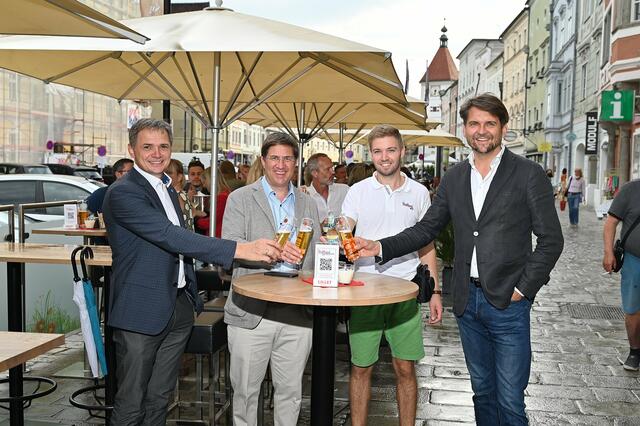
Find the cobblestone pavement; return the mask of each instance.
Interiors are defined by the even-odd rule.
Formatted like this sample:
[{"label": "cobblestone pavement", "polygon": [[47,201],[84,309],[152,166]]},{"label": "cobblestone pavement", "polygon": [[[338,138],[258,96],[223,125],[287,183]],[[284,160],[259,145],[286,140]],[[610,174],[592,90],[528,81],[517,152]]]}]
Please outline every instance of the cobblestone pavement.
[{"label": "cobblestone pavement", "polygon": [[[568,212],[559,212],[565,238],[565,250],[552,274],[550,283],[540,292],[532,308],[532,340],[533,358],[531,378],[526,393],[527,412],[532,425],[640,425],[640,374],[623,371],[620,360],[627,356],[628,345],[620,309],[619,275],[603,275],[601,266],[603,221],[598,221],[591,208],[583,208],[578,229],[568,227]],[[472,395],[454,315],[447,309],[442,325],[433,327],[425,326],[424,337],[426,357],[417,364],[419,399],[416,425],[439,425],[474,424]],[[67,403],[70,392],[89,383],[75,379],[58,379],[59,389],[49,396],[36,401],[26,411],[27,418],[53,421],[62,424],[86,425],[103,423]],[[382,348],[380,362],[375,367],[369,425],[382,426],[397,424],[397,409],[395,399],[395,381],[388,348]],[[29,364],[35,374],[48,375],[81,358],[81,341],[78,334],[68,335],[66,345],[48,353]],[[348,402],[348,360],[346,344],[339,344],[336,364],[335,425],[350,425]],[[309,424],[310,377],[307,373],[304,382],[304,399],[299,425]],[[584,305],[603,308],[602,312],[578,311]],[[273,424],[271,412],[266,409],[265,424]],[[0,386],[3,395],[7,395],[6,386]],[[5,417],[0,412],[0,426]]]}]

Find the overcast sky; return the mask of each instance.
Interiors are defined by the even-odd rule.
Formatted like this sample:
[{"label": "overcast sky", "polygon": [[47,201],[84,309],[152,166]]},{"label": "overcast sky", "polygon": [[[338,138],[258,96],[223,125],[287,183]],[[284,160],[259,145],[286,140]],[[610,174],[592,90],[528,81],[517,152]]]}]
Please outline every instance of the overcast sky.
[{"label": "overcast sky", "polygon": [[[431,59],[439,47],[440,30],[445,22],[448,29],[449,49],[454,59],[472,38],[497,38],[524,7],[526,0],[330,0],[225,0],[223,6],[237,11],[306,27],[362,43],[392,52],[393,61],[401,81],[405,81],[405,59],[409,59],[410,83],[409,95],[420,97],[419,80],[425,71],[426,61]],[[172,0],[176,4],[182,0]]]}]

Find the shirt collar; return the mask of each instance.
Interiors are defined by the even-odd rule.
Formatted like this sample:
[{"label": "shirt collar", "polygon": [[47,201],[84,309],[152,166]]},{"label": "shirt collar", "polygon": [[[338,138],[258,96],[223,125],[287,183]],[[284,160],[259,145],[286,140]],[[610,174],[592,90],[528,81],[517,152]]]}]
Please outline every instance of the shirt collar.
[{"label": "shirt collar", "polygon": [[[276,193],[275,192],[270,185],[267,180],[266,177],[262,176],[261,179],[262,186],[265,193],[268,196],[273,194],[275,197]],[[287,197],[286,195],[285,200],[289,197],[293,195],[294,195],[294,187],[291,181],[289,183]]]},{"label": "shirt collar", "polygon": [[[505,151],[505,145],[503,144],[502,143],[500,152],[492,159],[490,166],[491,169],[494,169],[501,161],[501,159]],[[470,166],[471,164],[472,169],[477,170],[476,166],[475,165],[475,151],[472,150],[468,158]]]},{"label": "shirt collar", "polygon": [[171,185],[172,180],[168,175],[163,173],[162,178],[159,178],[143,170],[136,164],[134,164],[134,169],[138,171],[151,185],[155,189],[160,183],[168,187]]},{"label": "shirt collar", "polygon": [[[385,184],[380,183],[377,177],[379,172],[375,171],[372,177],[372,185],[374,189],[382,189],[382,188],[386,189],[389,193],[393,192],[388,185],[383,185]],[[394,192],[410,192],[409,183],[409,178],[402,172],[400,172],[401,176],[404,180],[402,185]]]}]

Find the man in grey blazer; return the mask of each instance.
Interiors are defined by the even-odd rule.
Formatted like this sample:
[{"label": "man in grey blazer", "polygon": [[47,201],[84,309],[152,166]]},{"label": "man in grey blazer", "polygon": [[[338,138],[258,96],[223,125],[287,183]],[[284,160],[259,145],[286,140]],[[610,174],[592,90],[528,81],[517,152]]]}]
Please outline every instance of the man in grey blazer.
[{"label": "man in grey blazer", "polygon": [[118,386],[111,421],[111,425],[165,425],[168,397],[175,387],[180,357],[184,350],[194,321],[194,311],[202,311],[202,302],[198,296],[193,265],[193,258],[230,268],[234,259],[269,262],[280,258],[281,248],[271,240],[260,240],[252,242],[237,242],[201,236],[185,229],[176,191],[164,171],[170,161],[172,137],[171,126],[164,121],[141,118],[129,131],[129,153],[134,158],[135,166],[129,173],[112,184],[107,192],[103,206],[107,230],[112,251],[113,266],[109,324],[113,329],[117,367],[115,372]]},{"label": "man in grey blazer", "polygon": [[[477,425],[526,425],[524,394],[529,379],[531,358],[530,339],[530,306],[537,293],[549,280],[549,275],[562,251],[563,237],[554,204],[552,187],[541,166],[511,152],[500,143],[507,129],[508,113],[501,101],[492,95],[484,94],[469,100],[461,107],[460,114],[463,120],[465,137],[472,150],[469,159],[450,169],[442,180],[431,207],[420,222],[395,236],[376,241],[358,240],[361,256],[381,256],[383,263],[422,247],[434,240],[449,221],[453,222],[455,237],[455,256],[452,283],[454,306],[467,365],[471,378]],[[538,238],[532,251],[532,232]]]},{"label": "man in grey blazer", "polygon": [[[302,377],[311,347],[312,335],[310,311],[301,306],[266,302],[234,293],[233,285],[225,307],[225,321],[228,325],[228,339],[231,356],[230,377],[234,392],[233,401],[234,426],[255,425],[257,421],[257,405],[260,388],[269,362],[274,386],[274,424],[282,426],[296,425],[302,396]],[[274,238],[279,225],[286,222],[299,224],[303,218],[311,218],[314,222],[314,235],[303,265],[304,270],[312,268],[314,245],[320,234],[316,204],[311,198],[294,187],[291,182],[298,157],[297,142],[286,133],[272,133],[267,136],[261,148],[261,159],[264,169],[264,176],[254,183],[233,191],[228,198],[223,219],[222,237],[240,242],[261,238]],[[234,279],[249,273],[262,273],[275,267],[270,264],[251,262],[237,262],[233,275]],[[300,252],[290,240],[285,246],[282,257],[292,264],[301,260]]]}]

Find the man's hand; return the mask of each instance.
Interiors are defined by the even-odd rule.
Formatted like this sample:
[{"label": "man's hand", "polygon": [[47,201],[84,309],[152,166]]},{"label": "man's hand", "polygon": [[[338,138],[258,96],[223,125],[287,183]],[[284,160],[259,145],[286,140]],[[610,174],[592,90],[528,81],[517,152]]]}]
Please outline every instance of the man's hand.
[{"label": "man's hand", "polygon": [[380,245],[378,241],[369,240],[358,237],[354,237],[356,248],[360,257],[365,257],[380,256]]},{"label": "man's hand", "polygon": [[605,251],[604,257],[602,263],[603,267],[607,272],[612,273],[616,265],[616,261],[614,256],[612,252]]},{"label": "man's hand", "polygon": [[294,264],[297,264],[302,261],[303,256],[301,250],[294,244],[290,241],[287,241],[281,253],[280,260]]},{"label": "man's hand", "polygon": [[265,239],[261,239],[250,242],[244,243],[237,243],[236,250],[234,257],[236,259],[242,259],[252,261],[259,261],[269,263],[273,263],[280,259],[282,250],[275,240]]},{"label": "man's hand", "polygon": [[515,289],[511,297],[511,302],[519,302],[521,299],[522,301],[523,296],[518,293]]},{"label": "man's hand", "polygon": [[442,319],[443,306],[442,305],[441,294],[433,294],[429,302],[429,306],[430,310],[428,324],[432,324],[431,325],[439,323]]}]

